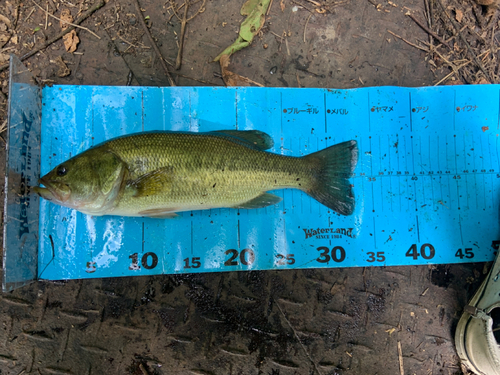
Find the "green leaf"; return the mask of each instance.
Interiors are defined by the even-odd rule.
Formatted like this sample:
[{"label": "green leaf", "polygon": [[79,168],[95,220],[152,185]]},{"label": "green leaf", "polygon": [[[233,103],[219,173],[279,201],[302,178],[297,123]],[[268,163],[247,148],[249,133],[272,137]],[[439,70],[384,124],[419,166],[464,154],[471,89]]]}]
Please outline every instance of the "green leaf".
[{"label": "green leaf", "polygon": [[220,57],[225,54],[230,55],[250,45],[254,37],[261,29],[265,21],[265,16],[271,0],[249,0],[245,2],[240,11],[242,15],[247,15],[247,18],[242,22],[237,40],[214,59],[214,61],[219,61]]}]

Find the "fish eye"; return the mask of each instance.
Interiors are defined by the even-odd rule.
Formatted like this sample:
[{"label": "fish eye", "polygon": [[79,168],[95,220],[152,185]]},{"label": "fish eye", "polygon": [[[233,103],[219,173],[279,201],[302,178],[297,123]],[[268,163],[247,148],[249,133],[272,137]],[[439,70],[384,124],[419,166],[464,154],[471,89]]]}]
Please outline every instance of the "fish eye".
[{"label": "fish eye", "polygon": [[67,168],[64,166],[60,166],[57,168],[57,172],[56,172],[58,176],[63,176],[67,174]]}]

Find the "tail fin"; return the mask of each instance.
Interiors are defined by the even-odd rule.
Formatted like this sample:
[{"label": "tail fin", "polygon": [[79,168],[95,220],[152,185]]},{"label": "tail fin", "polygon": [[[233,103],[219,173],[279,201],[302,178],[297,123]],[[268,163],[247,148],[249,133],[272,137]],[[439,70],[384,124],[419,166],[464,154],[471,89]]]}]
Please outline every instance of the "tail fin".
[{"label": "tail fin", "polygon": [[333,210],[343,215],[351,215],[355,207],[355,198],[350,183],[348,179],[352,173],[356,166],[358,158],[358,150],[356,141],[352,140],[346,142],[340,143],[309,155],[305,156],[305,160],[310,164],[315,166],[312,175],[313,180],[311,188],[307,193],[319,202]]}]

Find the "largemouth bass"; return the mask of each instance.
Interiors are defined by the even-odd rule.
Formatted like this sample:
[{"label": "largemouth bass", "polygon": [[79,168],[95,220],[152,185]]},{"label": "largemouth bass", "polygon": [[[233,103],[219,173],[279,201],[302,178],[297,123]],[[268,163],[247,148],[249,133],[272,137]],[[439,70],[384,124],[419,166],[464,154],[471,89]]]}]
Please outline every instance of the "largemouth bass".
[{"label": "largemouth bass", "polygon": [[291,157],[265,152],[274,145],[271,136],[257,130],[243,131],[228,130],[203,133],[160,131],[140,133],[115,138],[89,149],[62,163],[40,179],[39,183],[45,185],[33,189],[43,198],[57,204],[75,209],[86,214],[97,215],[141,216],[162,218],[176,216],[175,212],[221,208],[258,208],[276,204],[281,201],[281,197],[265,192],[274,189],[293,188],[301,190],[332,210],[343,215],[351,215],[356,203],[348,178],[356,167],[358,152],[356,140],[344,142],[303,157]]}]

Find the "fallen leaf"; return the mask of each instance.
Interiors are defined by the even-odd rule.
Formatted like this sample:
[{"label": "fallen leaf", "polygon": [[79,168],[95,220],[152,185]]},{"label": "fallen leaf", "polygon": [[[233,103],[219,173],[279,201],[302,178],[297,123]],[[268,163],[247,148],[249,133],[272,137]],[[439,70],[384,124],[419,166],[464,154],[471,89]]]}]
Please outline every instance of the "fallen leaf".
[{"label": "fallen leaf", "polygon": [[[63,36],[63,40],[66,51],[71,53],[76,51],[78,43],[79,43],[79,39],[76,33],[76,29],[71,31]],[[69,9],[62,9],[60,19],[60,25],[63,31],[70,25],[68,24],[73,22],[73,18],[71,14]]]},{"label": "fallen leaf", "polygon": [[389,335],[393,335],[391,334],[396,331],[396,328],[393,328],[385,330],[385,332],[389,333]]},{"label": "fallen leaf", "polygon": [[226,55],[222,55],[220,58],[220,63],[222,75],[224,81],[227,86],[258,86],[263,87],[263,85],[256,82],[248,78],[235,73],[228,70],[228,68],[230,61],[230,56]]},{"label": "fallen leaf", "polygon": [[463,12],[461,10],[457,9],[455,11],[455,15],[456,21],[460,23],[462,21],[463,17]]},{"label": "fallen leaf", "polygon": [[0,48],[4,46],[9,40],[10,38],[10,34],[7,32],[0,32]]},{"label": "fallen leaf", "polygon": [[61,12],[60,20],[60,25],[63,31],[65,29],[70,25],[68,24],[73,22],[73,18],[71,14],[69,9],[63,9]]},{"label": "fallen leaf", "polygon": [[280,7],[282,11],[283,13],[285,9],[285,5],[284,0],[280,0]]},{"label": "fallen leaf", "polygon": [[11,23],[9,19],[5,16],[1,14],[0,15],[0,21],[6,24],[9,28],[11,27]]},{"label": "fallen leaf", "polygon": [[7,54],[0,53],[0,64],[3,64],[9,61],[9,55]]},{"label": "fallen leaf", "polygon": [[66,50],[67,51],[71,53],[75,51],[76,51],[78,43],[79,43],[79,39],[76,33],[76,30],[72,30],[72,31],[64,35],[63,38],[64,43]]},{"label": "fallen leaf", "polygon": [[59,68],[57,75],[62,78],[67,76],[70,75],[71,71],[64,62],[61,56],[60,56],[54,61],[58,64]]},{"label": "fallen leaf", "polygon": [[18,44],[18,37],[19,36],[15,35],[13,37],[12,35],[11,42],[14,44]]},{"label": "fallen leaf", "polygon": [[265,16],[271,0],[247,0],[243,5],[240,11],[241,15],[247,16],[241,24],[238,37],[235,42],[224,50],[224,51],[215,58],[214,61],[219,61],[222,55],[230,55],[248,46],[252,42],[253,38],[261,29],[265,21]]},{"label": "fallen leaf", "polygon": [[490,82],[486,79],[483,77],[482,77],[478,79],[473,83],[476,84],[490,84]]}]

